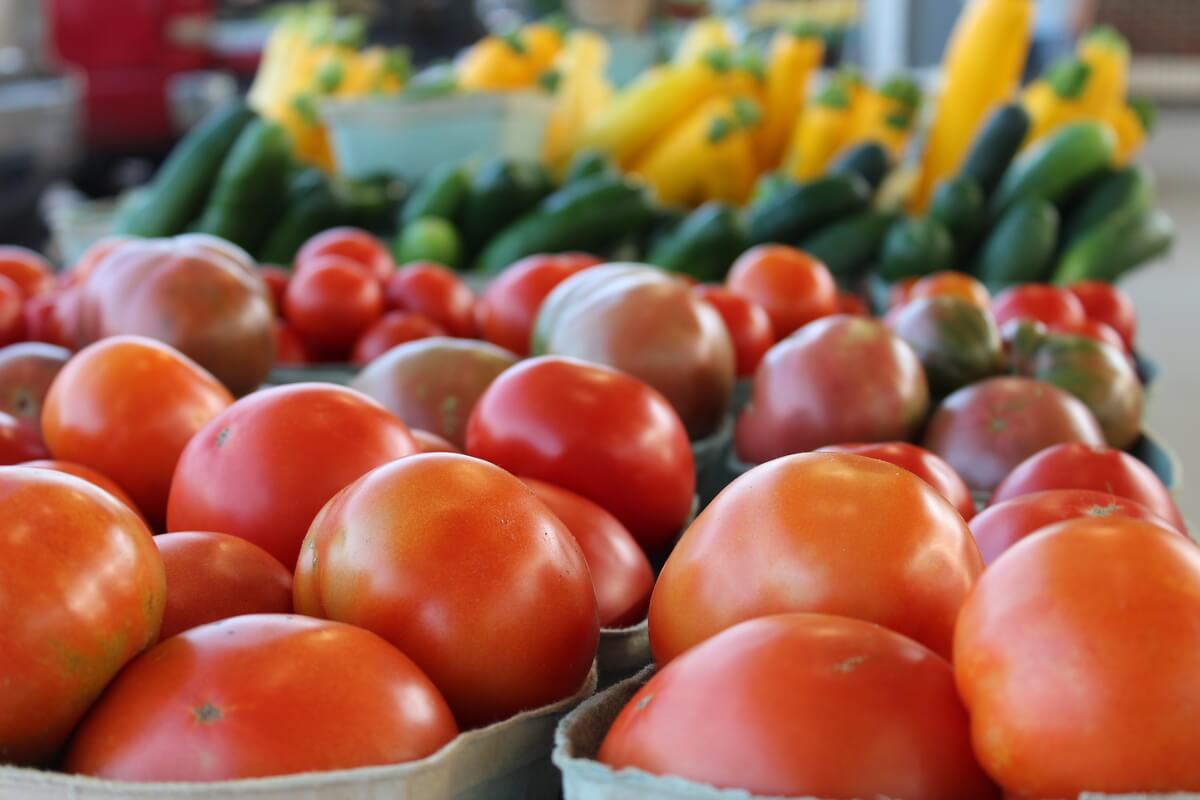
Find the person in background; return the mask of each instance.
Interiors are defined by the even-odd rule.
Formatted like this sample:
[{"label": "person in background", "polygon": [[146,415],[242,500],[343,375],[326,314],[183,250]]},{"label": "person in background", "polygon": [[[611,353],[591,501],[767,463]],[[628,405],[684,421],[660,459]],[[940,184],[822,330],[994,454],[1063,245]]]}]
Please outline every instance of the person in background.
[{"label": "person in background", "polygon": [[1039,0],[1036,4],[1036,19],[1029,59],[1026,68],[1026,80],[1032,79],[1041,74],[1047,66],[1059,58],[1068,55],[1073,51],[1075,39],[1092,25],[1096,14],[1098,0]]}]

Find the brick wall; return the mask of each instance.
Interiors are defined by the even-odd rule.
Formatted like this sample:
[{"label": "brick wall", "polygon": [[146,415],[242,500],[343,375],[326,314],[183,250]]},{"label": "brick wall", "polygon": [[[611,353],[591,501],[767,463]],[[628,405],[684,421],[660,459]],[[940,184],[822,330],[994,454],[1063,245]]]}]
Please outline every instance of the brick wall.
[{"label": "brick wall", "polygon": [[1200,56],[1200,0],[1099,0],[1097,7],[1097,20],[1113,25],[1129,38],[1134,52],[1138,54]]}]

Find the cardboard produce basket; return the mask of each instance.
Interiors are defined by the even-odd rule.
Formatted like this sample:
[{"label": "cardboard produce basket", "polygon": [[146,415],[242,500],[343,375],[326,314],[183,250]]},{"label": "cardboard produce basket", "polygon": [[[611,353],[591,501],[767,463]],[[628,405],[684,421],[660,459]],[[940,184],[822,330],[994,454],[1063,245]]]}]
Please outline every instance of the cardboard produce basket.
[{"label": "cardboard produce basket", "polygon": [[411,763],[213,783],[144,783],[120,782],[0,765],[0,800],[115,800],[119,798],[163,798],[183,800],[454,800],[556,800],[559,796],[560,777],[550,758],[556,726],[564,714],[595,692],[597,673],[595,665],[575,696],[480,729],[464,732],[432,756]]}]

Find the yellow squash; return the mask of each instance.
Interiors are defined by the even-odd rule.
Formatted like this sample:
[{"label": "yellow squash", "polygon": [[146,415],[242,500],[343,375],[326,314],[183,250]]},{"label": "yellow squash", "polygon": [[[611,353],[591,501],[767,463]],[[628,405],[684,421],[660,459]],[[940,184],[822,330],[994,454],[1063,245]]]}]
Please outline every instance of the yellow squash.
[{"label": "yellow squash", "polygon": [[518,35],[506,36],[489,35],[483,38],[466,50],[458,59],[456,69],[459,87],[471,91],[507,91],[532,87],[538,77],[538,73],[526,47]]},{"label": "yellow squash", "polygon": [[811,75],[821,66],[824,56],[824,40],[813,30],[806,27],[794,30],[780,30],[775,34],[770,47],[767,66],[764,109],[764,119],[755,138],[757,156],[760,167],[765,170],[773,169],[779,165],[796,122],[802,111]]},{"label": "yellow squash", "polygon": [[719,50],[730,51],[736,44],[735,38],[724,20],[716,17],[707,17],[691,23],[676,48],[673,60],[677,64],[689,64],[702,60],[712,52]]},{"label": "yellow squash", "polygon": [[754,146],[755,137],[762,124],[762,109],[755,103],[747,98],[735,97],[733,107],[734,116],[729,125],[718,124],[709,131],[709,146],[706,161],[702,171],[704,200],[720,200],[736,205],[742,205],[750,199],[758,173],[758,167]]},{"label": "yellow squash", "polygon": [[1153,128],[1155,113],[1153,107],[1148,104],[1139,102],[1131,103],[1121,102],[1110,107],[1104,118],[1114,130],[1118,143],[1115,161],[1119,166],[1126,165],[1135,159],[1140,152],[1149,133]]},{"label": "yellow squash", "polygon": [[1079,59],[1068,58],[1054,64],[1043,77],[1031,84],[1022,94],[1021,101],[1030,118],[1030,129],[1021,147],[1026,147],[1068,123],[1086,118],[1100,118],[1101,114],[1091,114],[1083,101],[1085,90],[1091,84],[1091,68]]},{"label": "yellow squash", "polygon": [[586,30],[570,33],[564,48],[554,65],[559,77],[553,106],[547,128],[544,153],[545,161],[555,167],[562,167],[568,162],[575,149],[575,144],[592,119],[604,112],[612,97],[612,88],[605,75],[609,54],[607,42],[598,34]]},{"label": "yellow squash", "polygon": [[883,145],[894,158],[899,158],[906,147],[916,119],[921,100],[920,88],[909,77],[897,75],[887,79],[877,88],[865,87],[858,101],[853,103],[853,118],[850,132],[846,142],[847,147],[873,141]]},{"label": "yellow squash", "polygon": [[785,163],[785,170],[794,180],[808,180],[823,175],[830,161],[846,144],[851,128],[853,113],[850,100],[852,89],[842,81],[836,79],[823,89],[804,110],[790,142]]},{"label": "yellow squash", "polygon": [[1088,114],[1097,117],[1104,116],[1112,107],[1124,104],[1127,89],[1130,52],[1127,40],[1111,26],[1100,26],[1081,38],[1078,48],[1078,56],[1090,69],[1091,75],[1080,99]]}]

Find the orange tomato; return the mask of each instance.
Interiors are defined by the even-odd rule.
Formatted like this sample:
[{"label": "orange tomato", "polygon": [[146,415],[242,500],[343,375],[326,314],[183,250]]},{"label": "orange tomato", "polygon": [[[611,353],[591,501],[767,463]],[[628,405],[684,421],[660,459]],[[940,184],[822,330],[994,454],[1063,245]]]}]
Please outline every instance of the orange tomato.
[{"label": "orange tomato", "polygon": [[957,297],[981,308],[988,309],[991,303],[991,295],[983,284],[971,276],[957,271],[942,271],[921,278],[913,284],[906,300],[943,296]]},{"label": "orange tomato", "polygon": [[111,479],[99,472],[81,464],[47,459],[24,462],[20,466],[29,468],[45,469],[72,475],[88,482],[107,492],[140,516],[140,512],[132,498]]},{"label": "orange tomato", "polygon": [[812,320],[836,313],[838,308],[837,286],[829,270],[821,261],[798,249],[782,245],[760,245],[744,253],[734,264],[726,280],[729,289],[757,303],[764,308],[771,320],[776,341],[783,338]]},{"label": "orange tomato", "polygon": [[55,282],[52,265],[36,252],[23,247],[12,245],[0,245],[0,275],[9,278],[18,286],[22,293],[22,299],[32,297],[49,292],[54,288]]}]

